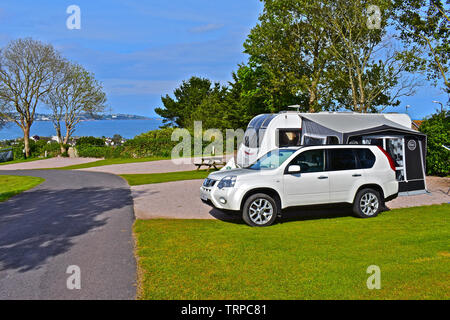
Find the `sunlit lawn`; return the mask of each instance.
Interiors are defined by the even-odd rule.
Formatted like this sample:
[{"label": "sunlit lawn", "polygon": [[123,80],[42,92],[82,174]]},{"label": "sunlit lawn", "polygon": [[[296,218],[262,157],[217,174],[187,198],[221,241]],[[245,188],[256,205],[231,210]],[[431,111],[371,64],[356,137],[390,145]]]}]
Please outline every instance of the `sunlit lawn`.
[{"label": "sunlit lawn", "polygon": [[0,175],[0,202],[4,201],[15,195],[32,188],[38,185],[44,181],[44,179],[36,177],[16,176]]},{"label": "sunlit lawn", "polygon": [[[362,219],[346,217],[288,222],[265,228],[251,228],[245,225],[212,220],[137,220],[135,226],[139,272],[140,299],[450,299],[450,204],[432,206],[393,210],[372,219]],[[369,276],[366,271],[370,265],[378,265],[381,270],[381,290],[368,290],[366,283]]]},{"label": "sunlit lawn", "polygon": [[212,171],[209,172],[205,170],[195,170],[193,171],[188,171],[172,172],[164,173],[142,174],[127,174],[121,175],[129,184],[131,186],[159,183],[175,181],[190,180],[201,179],[205,179]]},{"label": "sunlit lawn", "polygon": [[58,168],[55,169],[60,170],[69,170],[82,169],[103,166],[117,164],[122,164],[133,163],[146,162],[162,160],[166,160],[170,158],[164,157],[152,157],[150,158],[122,158],[104,159],[87,163],[76,165],[69,166]]}]

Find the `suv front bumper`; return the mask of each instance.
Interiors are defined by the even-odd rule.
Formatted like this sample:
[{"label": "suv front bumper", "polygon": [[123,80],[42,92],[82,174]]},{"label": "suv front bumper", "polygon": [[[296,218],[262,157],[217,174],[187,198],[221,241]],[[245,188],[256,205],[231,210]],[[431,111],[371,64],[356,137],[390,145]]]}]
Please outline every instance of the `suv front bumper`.
[{"label": "suv front bumper", "polygon": [[216,187],[206,187],[202,186],[200,189],[200,199],[205,203],[211,205],[216,208],[219,209],[234,211],[240,211],[240,202],[241,201],[237,200],[235,188],[226,188],[220,189]]}]

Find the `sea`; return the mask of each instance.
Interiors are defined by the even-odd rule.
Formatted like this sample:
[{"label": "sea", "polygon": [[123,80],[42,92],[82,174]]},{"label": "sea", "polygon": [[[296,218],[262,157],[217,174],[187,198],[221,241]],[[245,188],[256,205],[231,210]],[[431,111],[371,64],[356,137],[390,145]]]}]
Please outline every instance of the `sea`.
[{"label": "sea", "polygon": [[[120,134],[123,138],[130,139],[142,133],[157,129],[162,125],[162,121],[155,119],[150,119],[146,120],[93,120],[83,121],[78,124],[75,131],[72,136],[112,137],[116,134]],[[55,130],[51,121],[35,121],[32,126],[30,136],[39,136],[48,137],[55,136]],[[0,129],[0,140],[10,140],[23,137],[22,129],[15,123],[8,123],[6,126]],[[65,133],[63,129],[63,134]]]}]

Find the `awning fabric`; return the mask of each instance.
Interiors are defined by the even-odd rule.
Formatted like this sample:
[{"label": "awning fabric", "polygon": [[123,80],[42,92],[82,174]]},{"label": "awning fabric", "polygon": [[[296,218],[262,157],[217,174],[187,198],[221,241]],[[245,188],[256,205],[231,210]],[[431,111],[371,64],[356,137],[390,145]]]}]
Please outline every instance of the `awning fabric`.
[{"label": "awning fabric", "polygon": [[381,133],[387,131],[393,131],[416,135],[425,136],[424,134],[407,127],[401,125],[388,119],[382,114],[370,114],[344,113],[336,114],[318,113],[316,114],[300,114],[302,121],[302,128],[303,134],[315,136],[334,136],[338,137],[340,143],[348,143],[348,138],[357,135]]}]

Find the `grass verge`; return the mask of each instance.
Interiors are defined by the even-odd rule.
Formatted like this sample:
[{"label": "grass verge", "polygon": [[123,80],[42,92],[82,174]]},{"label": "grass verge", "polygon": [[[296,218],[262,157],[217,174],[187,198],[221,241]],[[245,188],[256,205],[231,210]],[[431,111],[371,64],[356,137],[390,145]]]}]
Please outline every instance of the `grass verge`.
[{"label": "grass verge", "polygon": [[37,161],[42,160],[49,159],[51,158],[28,158],[26,159],[21,159],[9,161],[0,163],[0,167],[4,165],[15,164],[19,163],[23,163]]},{"label": "grass verge", "polygon": [[[244,225],[211,220],[137,220],[134,227],[137,244],[137,252],[140,275],[140,299],[450,299],[450,273],[450,204],[392,210],[372,219],[360,219],[351,217],[298,221],[279,224],[266,228],[251,228]],[[366,283],[368,278],[367,267],[377,265],[381,270],[381,290],[368,290]]]},{"label": "grass verge", "polygon": [[30,189],[38,185],[44,181],[44,179],[36,177],[20,176],[16,176],[0,175],[0,202],[5,201],[13,196]]},{"label": "grass verge", "polygon": [[142,174],[127,174],[121,175],[128,183],[131,186],[160,183],[186,180],[205,179],[212,171],[208,172],[205,170],[195,170],[193,171],[188,171],[172,172],[164,173]]},{"label": "grass verge", "polygon": [[170,158],[164,157],[152,157],[150,158],[137,158],[139,159],[131,158],[125,158],[109,159],[105,159],[83,164],[68,166],[67,167],[55,168],[55,170],[69,170],[82,169],[102,166],[118,164],[136,163],[163,160],[171,159]]}]

